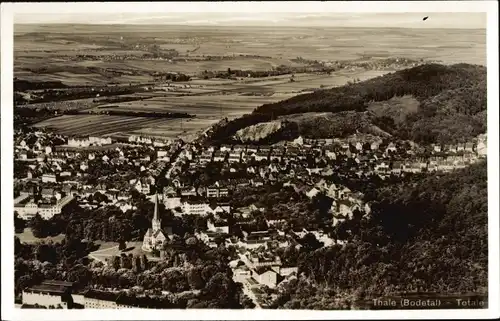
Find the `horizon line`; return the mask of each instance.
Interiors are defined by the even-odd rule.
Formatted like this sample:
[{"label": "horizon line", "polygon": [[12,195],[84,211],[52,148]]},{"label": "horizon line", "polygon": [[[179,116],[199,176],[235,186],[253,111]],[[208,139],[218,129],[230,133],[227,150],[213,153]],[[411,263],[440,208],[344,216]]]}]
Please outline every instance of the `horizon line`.
[{"label": "horizon line", "polygon": [[458,30],[487,30],[486,27],[417,27],[392,26],[394,27],[382,26],[333,26],[311,25],[307,26],[285,25],[261,25],[263,26],[255,25],[207,24],[192,24],[172,23],[174,24],[166,23],[157,24],[143,23],[99,23],[65,22],[46,22],[42,23],[38,22],[28,22],[16,23],[14,22],[13,26],[20,25],[36,25],[40,26],[61,25],[80,25],[84,26],[88,25],[95,26],[163,26],[186,27],[210,27],[214,28],[219,27],[225,27],[229,28],[234,27],[261,28],[335,28],[364,29],[418,29],[439,30],[443,29]]}]

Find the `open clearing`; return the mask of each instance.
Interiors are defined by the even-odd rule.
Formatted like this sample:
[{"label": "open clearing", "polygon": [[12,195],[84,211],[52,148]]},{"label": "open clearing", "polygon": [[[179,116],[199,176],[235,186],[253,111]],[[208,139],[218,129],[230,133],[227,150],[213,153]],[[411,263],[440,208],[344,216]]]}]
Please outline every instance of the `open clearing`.
[{"label": "open clearing", "polygon": [[396,123],[400,123],[404,121],[407,115],[417,112],[419,107],[419,102],[413,96],[409,95],[398,97],[394,97],[389,100],[381,102],[371,102],[368,107],[368,110],[374,112],[378,117],[385,116],[390,117],[394,119]]},{"label": "open clearing", "polygon": [[31,244],[39,242],[50,242],[48,241],[57,242],[61,242],[65,237],[64,233],[53,237],[39,238],[38,238],[34,236],[30,228],[25,228],[23,232],[24,233],[16,233],[15,236],[19,237],[20,241],[23,243]]},{"label": "open clearing", "polygon": [[141,256],[145,254],[151,260],[158,260],[158,258],[152,256],[151,253],[142,251],[141,247],[143,242],[127,242],[126,244],[127,248],[121,252],[118,248],[118,243],[112,242],[95,242],[100,245],[99,249],[93,252],[89,253],[89,258],[103,262],[115,256],[121,256],[122,253],[127,255],[131,254],[134,256]]}]

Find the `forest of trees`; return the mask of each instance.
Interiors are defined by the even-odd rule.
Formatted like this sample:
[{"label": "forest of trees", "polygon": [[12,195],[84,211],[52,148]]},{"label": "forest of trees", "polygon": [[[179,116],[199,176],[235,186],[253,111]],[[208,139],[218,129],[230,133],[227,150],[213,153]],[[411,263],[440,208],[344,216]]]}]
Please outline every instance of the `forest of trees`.
[{"label": "forest of trees", "polygon": [[155,80],[157,80],[161,81],[161,80],[177,82],[186,82],[190,80],[191,80],[191,76],[180,73],[154,73],[153,76]]},{"label": "forest of trees", "polygon": [[[106,86],[97,90],[91,87],[74,87],[51,89],[50,87],[45,89],[37,95],[33,95],[33,96],[29,103],[36,103],[51,102],[72,100],[90,98],[95,98],[97,95],[101,97],[123,95],[131,94],[145,91],[142,87],[138,86],[119,87],[117,86]],[[21,95],[17,94],[14,97],[14,101],[15,105],[21,105],[27,103]],[[25,88],[25,86],[18,85],[19,88]]]},{"label": "forest of trees", "polygon": [[14,78],[14,91],[20,91],[35,90],[46,89],[67,88],[68,86],[64,84],[60,81],[46,81],[36,82]]},{"label": "forest of trees", "polygon": [[16,126],[20,126],[33,124],[56,116],[55,111],[45,108],[36,109],[24,107],[19,107],[15,106],[14,109],[14,123]]},{"label": "forest of trees", "polygon": [[293,67],[289,66],[282,65],[270,70],[263,70],[259,71],[255,70],[248,70],[232,69],[228,68],[227,72],[225,71],[208,71],[206,70],[200,73],[199,77],[204,79],[208,79],[217,78],[226,79],[235,77],[242,78],[248,78],[246,77],[254,78],[273,77],[297,73],[306,73],[310,72],[323,73],[329,73],[334,72],[338,68],[330,67],[326,67],[321,65]]},{"label": "forest of trees", "polygon": [[333,232],[338,239],[347,241],[346,246],[336,245],[294,255],[300,274],[298,279],[283,286],[277,299],[273,304],[274,308],[310,309],[351,308],[360,300],[404,293],[421,292],[448,293],[487,293],[488,274],[487,195],[487,172],[486,161],[465,169],[440,176],[435,175],[422,178],[418,181],[404,182],[386,186],[366,195],[366,200],[372,202],[372,214],[366,217],[358,216],[337,225]]},{"label": "forest of trees", "polygon": [[[378,125],[381,129],[402,139],[408,139],[421,143],[453,143],[467,140],[486,131],[486,68],[478,65],[460,64],[449,66],[434,64],[427,64],[388,74],[368,80],[339,87],[296,96],[283,101],[263,105],[255,109],[253,113],[229,122],[225,126],[214,131],[212,139],[216,141],[226,140],[240,129],[255,124],[275,119],[279,116],[310,112],[328,112],[337,113],[345,111],[364,112],[371,101],[384,101],[396,96],[412,95],[421,103],[419,110],[407,118],[405,122],[398,125],[386,120],[371,119],[372,123]],[[323,134],[310,130],[306,136],[314,138]]]}]

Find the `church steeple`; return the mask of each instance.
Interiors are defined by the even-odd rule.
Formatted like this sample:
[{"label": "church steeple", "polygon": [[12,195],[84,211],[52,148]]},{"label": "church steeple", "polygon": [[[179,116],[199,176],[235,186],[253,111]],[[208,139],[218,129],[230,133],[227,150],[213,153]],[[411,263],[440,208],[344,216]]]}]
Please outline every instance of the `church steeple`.
[{"label": "church steeple", "polygon": [[154,206],[155,204],[154,211],[154,215],[153,220],[158,220],[158,196],[159,195],[155,194],[154,201]]},{"label": "church steeple", "polygon": [[155,206],[154,209],[154,215],[152,221],[152,228],[153,232],[155,232],[160,229],[161,229],[161,220],[159,219],[158,210],[159,212],[158,205],[158,194],[155,194],[154,201]]}]

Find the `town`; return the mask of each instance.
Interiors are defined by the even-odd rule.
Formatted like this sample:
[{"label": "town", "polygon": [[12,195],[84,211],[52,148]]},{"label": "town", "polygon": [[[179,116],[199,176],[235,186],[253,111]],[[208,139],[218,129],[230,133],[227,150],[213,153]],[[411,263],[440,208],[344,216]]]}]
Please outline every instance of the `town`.
[{"label": "town", "polygon": [[[4,281],[17,317],[43,308],[52,313],[106,314],[106,309],[238,310],[275,311],[284,319],[288,310],[318,311],[398,309],[402,304],[386,306],[383,302],[419,302],[439,300],[441,309],[470,307],[455,301],[488,302],[492,252],[488,242],[491,205],[491,161],[486,155],[497,147],[489,128],[488,93],[486,13],[409,13],[288,12],[247,12],[191,12],[173,11],[121,14],[122,7],[105,14],[92,4],[95,14],[78,14],[71,19],[65,14],[14,15],[12,92],[13,128],[5,125],[8,148],[2,150],[3,158],[13,161],[13,173],[3,173],[4,198],[4,211],[13,222],[13,289]],[[408,308],[425,308],[411,303]]]},{"label": "town", "polygon": [[[125,213],[137,211],[143,202],[151,203],[147,231],[138,233],[125,232],[110,239],[120,244],[119,251],[102,249],[91,253],[87,257],[106,266],[124,267],[115,259],[127,257],[126,248],[135,243],[134,256],[155,265],[167,259],[177,238],[195,239],[209,247],[230,249],[232,254],[229,264],[235,282],[241,283],[243,292],[257,308],[266,307],[277,296],[276,288],[297,277],[297,267],[286,252],[296,251],[305,246],[317,248],[345,242],[335,228],[341,222],[358,215],[370,215],[370,201],[348,181],[359,179],[392,180],[435,172],[448,172],[469,166],[486,157],[486,135],[480,135],[475,140],[453,145],[433,145],[425,147],[406,141],[382,139],[368,135],[353,135],[344,139],[308,139],[300,137],[294,140],[269,146],[258,145],[212,145],[207,143],[185,142],[180,139],[169,140],[133,135],[119,141],[106,137],[67,137],[44,129],[22,128],[15,131],[14,214],[17,220],[25,221],[24,227],[36,222],[55,220],[59,216],[71,217],[75,211],[118,211]],[[106,287],[88,289],[71,294],[72,282],[44,281],[45,283],[22,289],[21,302],[25,306],[106,308],[153,307],[160,303],[134,296],[133,301],[124,291]],[[197,216],[197,223],[192,234],[177,235],[173,220],[181,220]],[[82,235],[89,241],[101,239],[94,232],[85,230]]]}]

